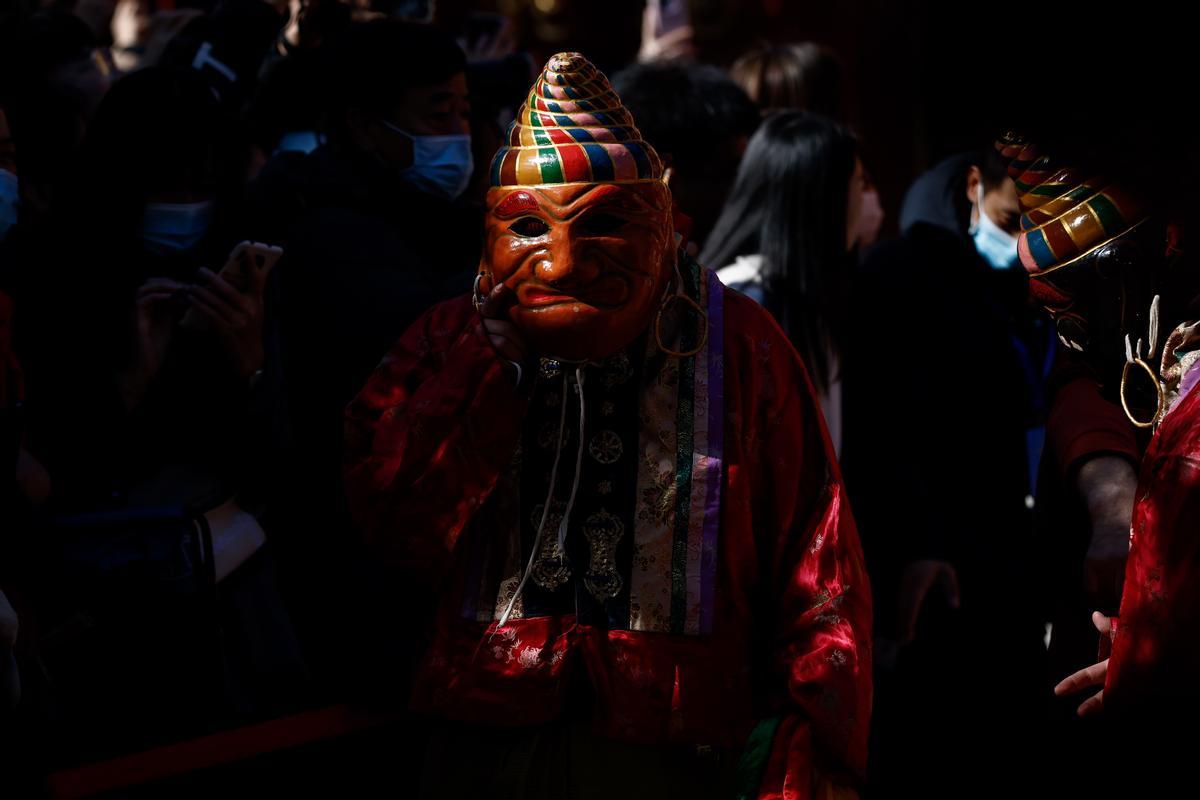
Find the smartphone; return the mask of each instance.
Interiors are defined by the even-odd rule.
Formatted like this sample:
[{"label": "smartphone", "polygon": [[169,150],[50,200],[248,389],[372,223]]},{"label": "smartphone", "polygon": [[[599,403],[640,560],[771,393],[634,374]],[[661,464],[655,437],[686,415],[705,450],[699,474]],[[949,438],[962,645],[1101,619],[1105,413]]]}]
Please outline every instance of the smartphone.
[{"label": "smartphone", "polygon": [[235,246],[225,264],[218,274],[241,292],[248,293],[256,286],[264,285],[272,269],[284,253],[282,248],[257,242],[245,241]]},{"label": "smartphone", "polygon": [[[265,284],[272,269],[283,255],[283,248],[253,241],[243,241],[234,247],[218,275],[241,293],[246,294]],[[206,327],[203,318],[194,309],[188,308],[179,324],[187,330],[198,330]]]}]

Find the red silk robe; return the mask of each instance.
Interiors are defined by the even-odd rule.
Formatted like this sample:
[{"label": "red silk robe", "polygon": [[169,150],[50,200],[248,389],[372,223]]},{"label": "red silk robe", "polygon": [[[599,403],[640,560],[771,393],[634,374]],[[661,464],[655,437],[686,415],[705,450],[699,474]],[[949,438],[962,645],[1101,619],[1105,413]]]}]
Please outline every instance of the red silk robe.
[{"label": "red silk robe", "polygon": [[546,722],[560,715],[570,669],[585,669],[596,696],[597,734],[648,744],[689,743],[740,748],[760,719],[784,715],[770,746],[758,797],[797,800],[813,796],[817,782],[832,774],[852,785],[864,772],[871,697],[871,600],[858,537],[812,385],[797,354],[768,313],[741,295],[720,288],[724,305],[723,418],[724,446],[714,584],[708,632],[667,633],[581,624],[570,614],[514,618],[489,638],[495,623],[464,617],[462,600],[472,557],[472,525],[488,533],[489,496],[505,485],[530,402],[528,392],[515,388],[511,369],[497,358],[467,297],[438,305],[409,329],[348,408],[346,485],[351,508],[370,545],[411,582],[423,582],[441,598],[435,634],[412,693],[415,710],[476,723],[511,727]]},{"label": "red silk robe", "polygon": [[[1118,626],[1109,663],[1104,692],[1105,713],[1118,718],[1141,719],[1177,715],[1185,706],[1192,711],[1200,710],[1200,393],[1195,387],[1200,371],[1194,366],[1182,377],[1172,355],[1165,355],[1163,373],[1169,384],[1183,377],[1180,398],[1158,426],[1143,458],[1131,531],[1131,544]],[[1165,351],[1173,355],[1178,341],[1173,335]],[[1187,345],[1194,352],[1195,341]],[[1139,727],[1138,736],[1147,733]]]}]

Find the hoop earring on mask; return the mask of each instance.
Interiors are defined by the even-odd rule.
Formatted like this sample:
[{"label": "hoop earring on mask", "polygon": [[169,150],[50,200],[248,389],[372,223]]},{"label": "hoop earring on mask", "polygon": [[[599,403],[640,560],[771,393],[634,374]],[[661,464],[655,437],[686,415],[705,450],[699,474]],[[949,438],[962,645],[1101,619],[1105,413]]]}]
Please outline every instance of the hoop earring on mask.
[{"label": "hoop earring on mask", "polygon": [[[1127,360],[1123,367],[1120,382],[1120,396],[1122,407],[1127,417],[1135,427],[1144,429],[1153,427],[1165,411],[1166,401],[1165,391],[1154,370],[1141,357],[1137,357],[1132,360]],[[1126,396],[1126,390],[1130,369],[1135,365],[1143,369],[1155,385],[1157,397],[1157,406],[1153,417],[1148,421],[1138,420],[1134,415],[1128,403]]]},{"label": "hoop earring on mask", "polygon": [[[675,263],[676,285],[676,290],[674,294],[668,294],[661,304],[654,321],[654,330],[656,342],[659,348],[669,356],[677,358],[686,358],[696,355],[706,346],[709,332],[709,322],[707,312],[694,299],[683,293],[683,281],[679,268],[678,255]],[[670,348],[664,342],[661,326],[664,314],[671,304],[677,301],[681,301],[692,307],[703,321],[702,331],[694,348],[686,351],[681,351]]]},{"label": "hoop earring on mask", "polygon": [[[1148,349],[1140,337],[1135,348],[1128,333],[1125,338],[1126,361],[1123,365],[1119,388],[1120,399],[1124,412],[1133,425],[1142,429],[1151,428],[1159,421],[1166,409],[1166,392],[1163,384],[1155,370],[1148,364],[1145,358],[1153,358],[1157,349],[1159,330],[1160,296],[1156,295],[1152,300],[1149,316],[1149,340]],[[1130,370],[1134,366],[1138,366],[1149,376],[1156,389],[1157,405],[1155,413],[1149,421],[1142,421],[1135,418],[1126,397],[1126,391]]]},{"label": "hoop earring on mask", "polygon": [[490,278],[490,273],[482,272],[478,272],[474,280],[472,294],[472,302],[477,312],[482,312],[482,308],[488,297],[480,292],[480,285],[485,275]]}]

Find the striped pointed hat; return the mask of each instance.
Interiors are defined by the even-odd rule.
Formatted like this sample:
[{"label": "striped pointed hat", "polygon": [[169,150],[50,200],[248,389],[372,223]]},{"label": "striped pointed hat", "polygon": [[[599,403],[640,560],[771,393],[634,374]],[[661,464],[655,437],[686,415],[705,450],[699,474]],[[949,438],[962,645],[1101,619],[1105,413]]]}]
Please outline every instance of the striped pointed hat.
[{"label": "striped pointed hat", "polygon": [[661,160],[634,125],[632,117],[603,74],[579,53],[560,53],[550,58],[506,135],[506,144],[499,149],[490,166],[491,186],[539,186],[578,183],[623,183],[661,181],[663,172]]},{"label": "striped pointed hat", "polygon": [[1149,216],[1141,199],[1104,175],[1095,175],[1075,167],[1058,163],[1024,138],[1010,131],[1000,138],[994,145],[1008,166],[1008,173],[1015,183],[1022,212],[1021,223],[1022,232],[1018,240],[1018,255],[1026,271],[1034,277],[1068,266],[1136,228]]}]

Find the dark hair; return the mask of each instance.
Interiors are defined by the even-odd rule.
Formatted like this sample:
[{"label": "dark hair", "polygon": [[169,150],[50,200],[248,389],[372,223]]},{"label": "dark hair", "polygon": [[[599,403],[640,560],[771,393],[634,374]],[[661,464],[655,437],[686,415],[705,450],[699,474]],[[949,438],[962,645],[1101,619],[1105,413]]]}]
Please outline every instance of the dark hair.
[{"label": "dark hair", "polygon": [[384,118],[402,105],[406,91],[415,87],[429,86],[449,80],[466,69],[465,55],[451,36],[435,26],[388,19],[381,19],[351,26],[328,46],[324,94],[330,132],[337,132],[344,122],[345,114],[351,108]]},{"label": "dark hair", "polygon": [[967,197],[967,181],[970,166],[978,167],[981,174],[981,180],[985,193],[996,190],[1008,177],[1007,166],[994,146],[989,145],[966,159],[951,184],[950,198],[958,231],[965,234],[969,228],[972,210],[972,200]]},{"label": "dark hair", "polygon": [[[61,189],[55,195],[48,235],[55,237],[51,264],[37,280],[46,284],[40,295],[50,305],[45,312],[51,348],[61,347],[72,332],[88,331],[88,351],[121,365],[136,351],[128,321],[135,288],[151,275],[174,277],[189,275],[201,261],[217,262],[231,242],[222,237],[246,164],[245,142],[200,77],[191,71],[181,72],[149,66],[117,80],[101,101]],[[146,202],[154,194],[182,191],[202,192],[216,198],[216,216],[205,243],[185,257],[150,258],[144,251],[141,234]],[[65,298],[52,291],[56,282],[73,287]]]},{"label": "dark hair", "polygon": [[142,210],[150,194],[182,188],[199,189],[218,195],[236,183],[237,169],[245,166],[230,160],[230,126],[210,91],[196,74],[148,66],[117,81],[100,104],[82,143],[70,193],[66,192],[67,215],[82,225],[91,220],[103,228],[98,233],[123,234],[140,226]]},{"label": "dark hair", "polygon": [[247,110],[247,119],[256,143],[265,153],[272,154],[284,134],[293,131],[316,131],[322,128],[324,120],[319,96],[314,96],[313,87],[320,84],[321,76],[321,65],[318,51],[300,48],[265,69],[256,88],[256,93]]},{"label": "dark hair", "polygon": [[40,82],[56,67],[89,58],[96,43],[91,31],[81,19],[68,11],[53,9],[42,9],[24,18],[17,16],[5,23],[10,26],[0,38],[0,66],[5,70],[1,76],[6,83]]},{"label": "dark hair", "polygon": [[63,169],[77,145],[92,101],[53,78],[56,68],[89,59],[95,44],[91,31],[79,18],[65,11],[41,10],[23,19],[15,17],[0,26],[0,103],[5,106],[11,131],[17,148],[17,159],[23,181],[54,183],[61,179]]},{"label": "dark hair", "polygon": [[639,130],[660,155],[676,163],[687,162],[697,164],[709,160],[713,153],[713,143],[750,135],[758,125],[759,114],[746,94],[721,70],[712,66],[665,63],[647,63],[630,66],[617,73],[612,80],[613,87],[631,113]]},{"label": "dark hair", "polygon": [[988,146],[977,160],[981,173],[981,178],[986,192],[997,188],[1008,177],[1007,166],[994,146]]},{"label": "dark hair", "polygon": [[844,69],[840,60],[833,51],[811,42],[763,47],[746,53],[735,61],[730,71],[733,78],[746,92],[756,105],[762,110],[792,109],[807,110],[839,121],[844,119]]},{"label": "dark hair", "polygon": [[750,141],[732,190],[700,259],[713,270],[729,264],[739,255],[760,254],[764,261],[765,306],[773,313],[803,356],[817,386],[825,390],[833,377],[828,351],[840,351],[841,309],[844,303],[850,265],[845,246],[849,184],[858,154],[858,142],[845,128],[821,116],[801,111],[781,111],[768,117]]}]

